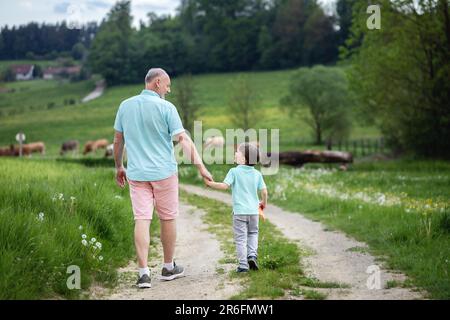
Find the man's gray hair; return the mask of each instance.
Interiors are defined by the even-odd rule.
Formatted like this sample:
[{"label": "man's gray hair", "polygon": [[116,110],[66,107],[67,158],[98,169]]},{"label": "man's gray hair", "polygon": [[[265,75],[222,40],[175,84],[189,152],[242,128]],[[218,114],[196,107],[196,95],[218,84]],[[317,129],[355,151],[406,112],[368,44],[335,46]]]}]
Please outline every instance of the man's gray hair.
[{"label": "man's gray hair", "polygon": [[152,82],[155,78],[163,76],[168,76],[167,72],[161,68],[151,68],[148,72],[145,78],[145,83],[148,83]]}]

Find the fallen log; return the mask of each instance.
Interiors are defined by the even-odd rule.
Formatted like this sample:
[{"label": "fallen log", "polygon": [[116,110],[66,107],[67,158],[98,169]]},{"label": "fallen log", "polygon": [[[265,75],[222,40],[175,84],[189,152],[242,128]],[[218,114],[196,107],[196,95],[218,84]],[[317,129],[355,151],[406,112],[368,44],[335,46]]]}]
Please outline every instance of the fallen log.
[{"label": "fallen log", "polygon": [[307,150],[302,152],[298,151],[290,151],[277,153],[267,153],[267,158],[262,158],[261,162],[263,166],[270,166],[270,162],[277,158],[278,154],[278,160],[279,164],[292,165],[290,166],[301,167],[307,163],[336,163],[341,164],[345,166],[350,163],[353,163],[353,158],[352,154],[347,152],[333,151],[323,151]]}]

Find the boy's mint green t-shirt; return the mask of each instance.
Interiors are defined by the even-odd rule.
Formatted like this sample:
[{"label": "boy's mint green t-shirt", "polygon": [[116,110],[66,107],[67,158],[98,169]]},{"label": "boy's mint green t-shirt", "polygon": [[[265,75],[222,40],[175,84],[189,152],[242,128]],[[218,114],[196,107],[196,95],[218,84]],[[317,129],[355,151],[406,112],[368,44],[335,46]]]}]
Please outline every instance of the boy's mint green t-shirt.
[{"label": "boy's mint green t-shirt", "polygon": [[231,187],[232,193],[233,211],[235,215],[258,215],[259,202],[258,191],[267,188],[262,175],[262,174],[252,166],[243,165],[239,165],[236,167],[231,169],[225,177],[224,182]]},{"label": "boy's mint green t-shirt", "polygon": [[130,180],[139,181],[157,181],[165,179],[171,176],[177,172],[177,164],[174,153],[174,149],[172,139],[173,136],[185,131],[178,113],[173,104],[161,98],[156,92],[149,90],[143,90],[141,94],[130,98],[122,102],[116,116],[114,127],[116,131],[123,132],[124,136],[127,153],[127,176]]}]

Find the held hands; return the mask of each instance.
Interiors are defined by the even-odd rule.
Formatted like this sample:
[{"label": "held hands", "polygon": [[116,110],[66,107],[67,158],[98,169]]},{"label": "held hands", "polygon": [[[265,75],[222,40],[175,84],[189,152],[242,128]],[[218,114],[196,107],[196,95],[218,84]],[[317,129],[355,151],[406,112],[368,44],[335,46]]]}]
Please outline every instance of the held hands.
[{"label": "held hands", "polygon": [[206,167],[203,166],[200,170],[200,173],[201,175],[204,179],[204,181],[213,181],[213,178],[211,174],[206,168]]}]

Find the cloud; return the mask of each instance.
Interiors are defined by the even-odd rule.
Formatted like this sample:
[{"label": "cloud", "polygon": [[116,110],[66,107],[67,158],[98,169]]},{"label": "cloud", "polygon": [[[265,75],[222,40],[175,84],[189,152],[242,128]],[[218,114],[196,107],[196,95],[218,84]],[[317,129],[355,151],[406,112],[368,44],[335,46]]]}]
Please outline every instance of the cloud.
[{"label": "cloud", "polygon": [[111,3],[105,2],[106,1],[96,0],[90,0],[86,2],[86,4],[90,9],[94,8],[94,9],[98,8],[103,9],[107,9],[111,7],[112,6]]},{"label": "cloud", "polygon": [[54,4],[53,10],[55,13],[60,14],[67,14],[68,6],[69,8],[70,4],[69,2],[61,2],[63,3],[59,3],[55,5]]},{"label": "cloud", "polygon": [[32,5],[31,1],[20,1],[19,4],[22,8],[28,9],[32,9],[33,5]]}]

